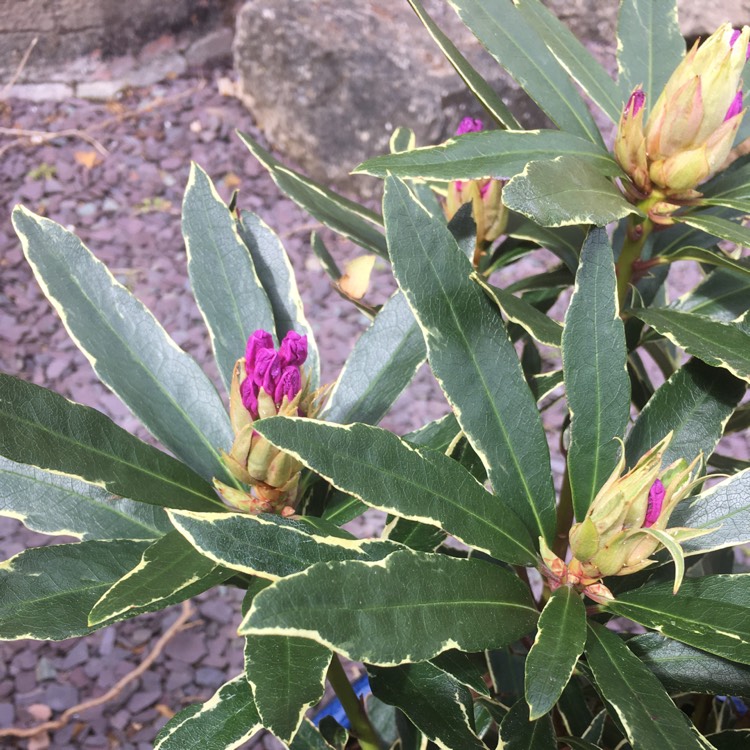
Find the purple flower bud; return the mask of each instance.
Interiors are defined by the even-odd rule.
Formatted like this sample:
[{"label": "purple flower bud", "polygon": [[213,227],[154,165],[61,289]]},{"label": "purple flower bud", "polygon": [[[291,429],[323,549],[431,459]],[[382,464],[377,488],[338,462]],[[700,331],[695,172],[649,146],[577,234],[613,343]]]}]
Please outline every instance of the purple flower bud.
[{"label": "purple flower bud", "polygon": [[[733,47],[739,38],[741,34],[741,30],[737,29],[734,29],[730,38],[730,47]],[[750,45],[746,52],[746,60],[750,58]]]},{"label": "purple flower bud", "polygon": [[246,363],[246,370],[248,374],[254,371],[258,350],[269,349],[273,350],[274,347],[272,335],[266,331],[259,329],[254,332],[248,340],[247,344],[245,357]]},{"label": "purple flower bud", "polygon": [[631,94],[624,109],[624,113],[625,117],[636,116],[643,107],[645,103],[645,94],[643,90],[637,87]]},{"label": "purple flower bud", "polygon": [[[263,349],[259,350],[256,356],[254,369],[248,371],[248,377],[252,378],[253,382],[258,386],[262,385],[265,376],[274,361],[277,357],[277,354],[273,348],[269,349]],[[280,370],[280,366],[277,368]]]},{"label": "purple flower bud", "polygon": [[660,516],[665,495],[665,489],[661,480],[656,479],[650,489],[648,496],[647,508],[643,528],[648,528],[654,525]]},{"label": "purple flower bud", "polygon": [[282,360],[283,366],[292,365],[301,365],[305,362],[308,352],[308,346],[307,337],[299,334],[294,331],[289,331],[284,338],[279,349],[279,354]]},{"label": "purple flower bud", "polygon": [[477,118],[465,117],[461,121],[456,131],[456,135],[461,135],[469,133],[478,132],[482,131],[484,127],[482,120]]},{"label": "purple flower bud", "polygon": [[249,377],[244,379],[240,385],[240,393],[243,406],[250,412],[251,415],[255,420],[258,416],[258,386],[253,383],[252,379]]},{"label": "purple flower bud", "polygon": [[743,95],[742,90],[739,90],[734,98],[727,111],[724,118],[725,122],[738,114],[742,111],[743,105]]},{"label": "purple flower bud", "polygon": [[277,382],[273,395],[274,401],[279,406],[285,396],[290,402],[297,394],[301,388],[301,378],[299,368],[294,366],[287,366],[283,371]]},{"label": "purple flower bud", "polygon": [[[272,352],[272,359],[268,360],[268,364],[264,369],[261,380],[258,384],[270,395],[274,393],[279,379],[282,373],[283,365],[281,358],[277,352]],[[259,373],[256,368],[256,384]]]}]

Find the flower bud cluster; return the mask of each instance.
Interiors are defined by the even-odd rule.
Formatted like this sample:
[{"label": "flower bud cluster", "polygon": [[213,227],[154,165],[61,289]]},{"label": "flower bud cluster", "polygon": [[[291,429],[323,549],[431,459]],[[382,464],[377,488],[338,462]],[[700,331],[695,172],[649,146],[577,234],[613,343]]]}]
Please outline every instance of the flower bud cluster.
[{"label": "flower bud cluster", "polygon": [[[446,198],[445,211],[448,221],[452,218],[461,206],[468,202],[472,203],[473,216],[477,226],[477,242],[492,242],[504,233],[507,222],[507,210],[502,201],[502,189],[504,184],[502,180],[485,178],[477,180],[457,180],[450,183]],[[481,119],[466,117],[461,121],[455,135],[479,132],[485,128]]]},{"label": "flower bud cluster", "polygon": [[672,438],[672,432],[645,454],[630,471],[622,474],[625,464],[624,451],[615,469],[598,493],[583,520],[572,527],[569,535],[572,559],[566,564],[543,546],[543,558],[552,587],[564,584],[576,586],[596,601],[605,601],[613,597],[601,581],[605,577],[627,575],[638,572],[655,561],[650,557],[672,540],[677,543],[708,533],[705,529],[678,527],[667,528],[670,517],[677,504],[687,496],[696,484],[694,472],[701,458],[697,458],[690,464],[680,458],[662,470],[662,460]]},{"label": "flower bud cluster", "polygon": [[231,451],[223,456],[225,465],[236,480],[251,488],[247,491],[214,480],[216,487],[230,505],[249,513],[272,512],[290,515],[294,512],[294,504],[301,466],[297,460],[276,448],[252,428],[255,420],[277,415],[289,416],[312,415],[316,410],[313,397],[309,395],[306,380],[302,367],[307,357],[307,338],[292,331],[288,331],[277,351],[271,333],[257,329],[248,340],[245,357],[237,361],[234,370],[230,396],[230,417],[235,436]]},{"label": "flower bud cluster", "polygon": [[745,111],[743,107],[741,74],[748,56],[749,27],[734,31],[730,24],[724,24],[702,44],[696,43],[673,73],[644,123],[646,96],[653,94],[637,87],[628,100],[621,116],[614,147],[615,156],[633,183],[635,197],[642,200],[653,194],[668,205],[662,206],[654,205],[655,213],[669,213],[676,205],[669,206],[669,199],[678,201],[697,197],[696,187],[715,173],[727,159]]}]

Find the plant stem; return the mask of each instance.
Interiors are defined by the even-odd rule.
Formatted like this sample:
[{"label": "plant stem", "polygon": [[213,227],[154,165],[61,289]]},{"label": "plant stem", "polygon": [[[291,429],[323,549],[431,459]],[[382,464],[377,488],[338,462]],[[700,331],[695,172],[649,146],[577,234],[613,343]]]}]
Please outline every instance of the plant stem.
[{"label": "plant stem", "polygon": [[560,492],[560,499],[557,511],[557,522],[556,526],[555,537],[553,541],[552,550],[558,557],[564,559],[567,550],[569,533],[573,520],[574,516],[571,491],[568,471],[566,466],[562,481]]},{"label": "plant stem", "polygon": [[381,750],[377,735],[364,710],[363,706],[351,685],[337,654],[334,654],[328,670],[327,677],[329,682],[340,702],[352,727],[352,732],[357,738],[362,750]]},{"label": "plant stem", "polygon": [[628,225],[626,236],[617,263],[617,286],[618,298],[620,309],[624,306],[628,293],[633,271],[633,263],[640,258],[645,243],[653,228],[652,220],[647,219],[641,223],[636,223],[631,219]]}]

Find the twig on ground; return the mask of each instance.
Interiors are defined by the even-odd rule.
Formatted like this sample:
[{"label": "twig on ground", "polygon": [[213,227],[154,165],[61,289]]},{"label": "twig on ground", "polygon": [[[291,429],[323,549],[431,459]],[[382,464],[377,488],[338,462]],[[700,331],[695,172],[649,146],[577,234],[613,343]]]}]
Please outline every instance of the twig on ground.
[{"label": "twig on ground", "polygon": [[6,98],[10,90],[18,80],[26,65],[31,54],[31,53],[38,42],[38,37],[34,37],[30,42],[21,59],[13,75],[0,92],[0,100]]},{"label": "twig on ground", "polygon": [[0,729],[0,738],[7,737],[30,738],[45,732],[54,732],[66,726],[75,715],[110,701],[120,693],[124,687],[144,673],[159,656],[166,645],[176,634],[190,626],[186,623],[195,611],[189,601],[183,601],[180,615],[158,640],[149,653],[139,665],[129,672],[104,694],[85,701],[65,710],[57,720],[45,722],[36,726],[27,728],[13,727],[6,729]]}]

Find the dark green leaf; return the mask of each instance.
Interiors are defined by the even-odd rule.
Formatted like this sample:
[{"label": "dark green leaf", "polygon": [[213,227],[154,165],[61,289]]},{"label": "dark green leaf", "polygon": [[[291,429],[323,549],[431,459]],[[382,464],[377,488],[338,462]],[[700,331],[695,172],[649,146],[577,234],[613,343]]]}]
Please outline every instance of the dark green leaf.
[{"label": "dark green leaf", "polygon": [[711,367],[698,360],[691,360],[679,370],[657,390],[642,411],[626,441],[626,460],[629,467],[670,432],[674,433],[672,440],[663,458],[663,465],[667,466],[680,457],[690,462],[701,453],[705,456],[711,455],[722,435],[724,426],[745,393],[745,384],[722,368]]},{"label": "dark green leaf", "polygon": [[451,41],[441,30],[427,13],[419,0],[408,0],[411,6],[445,56],[465,83],[491,116],[500,126],[513,129],[520,129],[518,122],[497,93],[472,66]]},{"label": "dark green leaf", "polygon": [[674,309],[706,316],[729,323],[744,313],[748,305],[747,301],[750,297],[750,279],[744,274],[737,273],[726,269],[718,268],[707,276],[698,286],[683,295],[671,305]]},{"label": "dark green leaf", "polygon": [[289,330],[307,336],[308,354],[304,369],[312,374],[312,389],[318,388],[320,367],[319,354],[311,326],[306,318],[291,262],[279,238],[268,225],[253,213],[243,210],[237,223],[237,229],[252,258],[258,278],[271,305],[277,338],[280,342]]},{"label": "dark green leaf", "polygon": [[370,326],[359,338],[343,367],[321,416],[325,420],[346,424],[353,422],[378,423],[413,378],[416,371],[424,361],[426,352],[421,332],[402,292],[396,292],[386,303],[377,315]]},{"label": "dark green leaf", "polygon": [[36,639],[41,640],[62,640],[87,634],[102,626],[89,627],[87,620],[88,613],[102,594],[136,565],[148,543],[125,540],[110,541],[90,541],[29,549],[5,561],[0,564],[0,640]]},{"label": "dark green leaf", "polygon": [[658,256],[658,262],[663,263],[669,263],[687,260],[720,267],[736,271],[743,274],[750,274],[750,268],[740,260],[735,259],[719,250],[713,250],[706,248],[686,246]]},{"label": "dark green leaf", "polygon": [[191,706],[175,715],[162,729],[157,736],[153,750],[229,750],[239,747],[252,737],[263,725],[253,701],[250,687],[243,674],[224,684],[206,703]]},{"label": "dark green leaf", "polygon": [[434,526],[403,518],[396,517],[384,528],[383,537],[389,540],[418,551],[429,552],[434,552],[446,538],[446,532]]},{"label": "dark green leaf", "polygon": [[616,600],[606,605],[607,610],[630,619],[674,639],[733,661],[750,665],[750,622],[747,616],[747,608],[750,604],[750,574],[712,576],[696,579],[685,579],[677,595],[672,595],[672,583],[659,583],[621,594]]},{"label": "dark green leaf", "polygon": [[525,669],[525,694],[531,721],[542,717],[554,707],[571,676],[586,641],[586,614],[581,596],[571,588],[564,586],[559,588],[551,595],[540,616],[536,638],[527,657]]},{"label": "dark green leaf", "polygon": [[483,654],[469,654],[456,650],[451,650],[442,653],[433,659],[432,663],[441,670],[449,674],[458,682],[481,695],[489,696],[490,692],[485,683],[485,676],[487,669]]},{"label": "dark green leaf", "polygon": [[473,705],[470,691],[458,683],[447,674],[428,662],[384,668],[370,667],[370,682],[374,695],[384,702],[398,707],[425,736],[442,747],[481,750],[487,748],[476,735],[470,721],[473,717]]},{"label": "dark green leaf", "polygon": [[59,472],[47,472],[25,464],[16,463],[0,457],[0,515],[21,521],[28,528],[43,534],[72,536],[81,540],[132,539],[155,539],[172,528],[164,511],[158,507],[116,497],[100,487]]},{"label": "dark green leaf", "polygon": [[538,0],[514,0],[516,5],[529,24],[535,29],[554,56],[570,75],[613,122],[618,123],[623,102],[618,86],[588,50],[555,15]]},{"label": "dark green leaf", "polygon": [[306,711],[320,700],[324,693],[326,674],[332,655],[330,650],[311,640],[296,637],[278,636],[248,636],[245,646],[245,676],[251,687],[255,704],[264,726],[287,745],[295,735],[302,722]]},{"label": "dark green leaf", "polygon": [[250,611],[240,627],[241,634],[303,635],[335,649],[351,659],[382,666],[427,660],[452,647],[471,652],[501,646],[516,640],[534,627],[538,615],[526,587],[513,575],[496,564],[404,550],[393,553],[382,561],[372,563],[351,561],[317,565],[300,574],[279,580],[256,596]]},{"label": "dark green leaf", "polygon": [[377,227],[382,225],[382,220],[378,215],[351,201],[321,186],[300,174],[284,166],[247,134],[239,133],[240,138],[260,163],[265,167],[276,184],[285,194],[319,221],[334,231],[348,238],[365,249],[387,258],[387,249],[385,239]]},{"label": "dark green leaf", "polygon": [[579,252],[585,238],[585,233],[582,227],[578,226],[561,227],[555,228],[542,227],[530,221],[524,221],[519,227],[509,230],[509,236],[521,239],[528,239],[553,252],[567,267],[573,274],[577,269]]},{"label": "dark green leaf", "polygon": [[289,746],[289,750],[332,750],[332,746],[327,742],[320,732],[310,720],[306,718],[304,718],[297,734]]},{"label": "dark green leaf", "polygon": [[100,379],[111,388],[158,439],[206,479],[226,475],[218,451],[231,445],[232,435],[228,416],[213,385],[194,360],[178,347],[143,304],[115,279],[104,265],[94,257],[76,237],[58,224],[18,207],[13,214],[14,225],[22,241],[24,252],[42,288],[58,312],[68,332],[89,360]]},{"label": "dark green leaf", "polygon": [[274,317],[269,300],[256,273],[253,261],[237,230],[234,218],[216,190],[208,175],[193,162],[182,206],[182,231],[186,248],[190,281],[197,304],[206,324],[220,375],[228,392],[236,360],[243,356],[248,338],[258,328],[275,334]]},{"label": "dark green leaf", "polygon": [[627,647],[616,634],[599,625],[590,623],[586,649],[587,660],[603,698],[617,715],[632,745],[636,748],[660,748],[664,750],[704,750],[705,746],[687,716],[675,706],[658,680]]},{"label": "dark green leaf", "polygon": [[477,282],[504,314],[508,320],[521,326],[536,340],[545,345],[557,348],[561,346],[562,332],[562,326],[558,323],[522,299],[505,290],[489,284],[479,274],[472,274],[472,279]]},{"label": "dark green leaf", "polygon": [[510,0],[451,0],[451,4],[461,18],[493,56],[561,129],[586,138],[597,144],[602,144],[601,136],[586,105],[565,71],[546,47],[542,38],[525,20],[523,16]]},{"label": "dark green leaf", "polygon": [[459,179],[506,178],[520,173],[530,161],[541,161],[554,159],[562,154],[577,158],[588,165],[599,175],[616,176],[622,174],[619,166],[602,148],[583,138],[565,132],[550,130],[527,131],[519,130],[495,130],[468,134],[448,140],[440,145],[417,148],[407,152],[376,157],[363,163],[354,172],[382,177],[390,174],[401,177],[434,179],[444,181]]},{"label": "dark green leaf", "polygon": [[512,178],[503,188],[503,201],[507,207],[546,227],[557,227],[570,225],[591,224],[602,226],[633,213],[639,213],[638,209],[627,201],[611,180],[590,164],[579,157],[564,155],[549,161],[531,161],[522,172]]},{"label": "dark green leaf", "polygon": [[[334,560],[372,559],[367,550],[376,550],[381,543],[356,540],[329,522],[310,518],[290,519],[268,514],[252,515],[237,513],[198,513],[176,511],[169,514],[174,526],[202,554],[219,564],[244,573],[274,579],[301,571],[318,562]],[[385,554],[396,548],[391,545],[386,548]]]},{"label": "dark green leaf", "polygon": [[618,64],[621,93],[625,100],[637,86],[641,84],[647,96],[646,104],[649,108],[653,106],[667,81],[684,56],[685,44],[678,23],[677,0],[621,0],[618,27]]},{"label": "dark green leaf", "polygon": [[640,308],[632,310],[633,315],[642,320],[673,343],[710,365],[724,367],[738,377],[750,382],[750,335],[738,325],[710,319],[692,312],[687,312],[666,308]]},{"label": "dark green leaf", "polygon": [[703,212],[700,214],[690,214],[683,217],[674,217],[679,221],[693,227],[706,232],[714,236],[734,243],[741,246],[750,247],[750,229],[730,220]]},{"label": "dark green leaf", "polygon": [[747,695],[750,690],[750,667],[729,661],[663,636],[657,633],[647,633],[631,639],[627,642],[628,647],[659,679],[669,692],[693,692],[713,694]]},{"label": "dark green leaf", "polygon": [[145,503],[196,510],[222,507],[211,486],[185,465],[133,436],[96,410],[70,401],[51,391],[0,373],[0,454],[14,461],[57,472],[74,475],[99,486],[108,492]]},{"label": "dark green leaf", "polygon": [[500,725],[500,747],[504,750],[554,750],[557,746],[550,716],[545,716],[536,720],[531,720],[529,716],[529,709],[525,701],[521,700],[514,704]]},{"label": "dark green leaf", "polygon": [[231,577],[232,571],[219,568],[215,562],[204,557],[176,531],[171,531],[144,550],[142,559],[116,583],[103,593],[89,614],[88,621],[90,625],[100,625],[106,621],[157,610],[182,601],[203,592]]},{"label": "dark green leaf", "polygon": [[441,528],[467,544],[499,559],[517,564],[530,564],[535,558],[534,545],[520,520],[501,498],[491,495],[457,462],[438,451],[414,448],[387,430],[359,424],[343,427],[314,420],[278,417],[256,422],[255,429],[273,444],[290,454],[338,488],[356,497],[366,504],[396,515]]},{"label": "dark green leaf", "polygon": [[598,491],[616,466],[620,447],[614,438],[622,438],[629,418],[630,400],[630,384],[625,365],[627,356],[623,323],[619,316],[616,295],[616,279],[611,247],[604,229],[592,229],[582,249],[575,287],[565,319],[562,353],[567,401],[572,417],[568,458],[568,470],[576,518],[582,519]]},{"label": "dark green leaf", "polygon": [[444,224],[430,217],[413,199],[405,184],[388,177],[384,202],[388,240],[396,278],[415,314],[426,340],[430,364],[448,399],[466,436],[486,466],[495,490],[522,519],[531,533],[550,537],[554,526],[554,495],[549,467],[549,451],[534,399],[524,380],[516,352],[504,329],[499,315],[484,293],[470,280],[471,266]]}]

